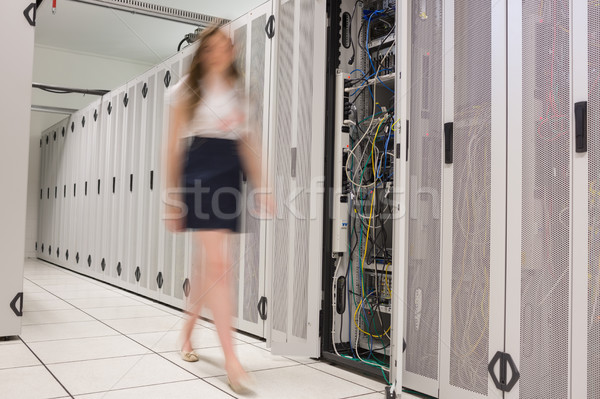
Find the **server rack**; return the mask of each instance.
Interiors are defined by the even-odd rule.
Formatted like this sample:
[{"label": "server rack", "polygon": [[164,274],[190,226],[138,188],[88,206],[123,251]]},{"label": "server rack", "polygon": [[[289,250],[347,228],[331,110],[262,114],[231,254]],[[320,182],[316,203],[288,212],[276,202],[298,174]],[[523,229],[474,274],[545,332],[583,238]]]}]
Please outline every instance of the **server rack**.
[{"label": "server rack", "polygon": [[[409,16],[407,4],[391,1],[332,1],[330,10],[328,93],[328,126],[327,135],[331,137],[328,146],[328,187],[330,194],[326,201],[327,240],[332,239],[324,251],[323,290],[324,294],[323,355],[326,359],[389,380],[399,393],[402,387],[403,313],[404,272],[407,223],[404,204],[408,187],[407,183],[408,103],[408,58],[404,55],[409,42],[406,20]],[[366,124],[357,136],[355,125],[370,118],[385,115],[374,122],[381,127],[369,135],[369,147],[378,154],[375,161],[366,161],[378,165],[376,189],[362,190],[363,179],[358,186],[355,180],[361,179],[360,155],[349,161],[359,149]],[[368,205],[365,211],[357,204],[366,198],[369,205],[371,196],[377,213],[385,216],[372,219]],[[364,233],[357,234],[355,226],[361,226],[364,218]],[[373,179],[368,176],[365,185],[372,184]],[[361,88],[366,88],[363,94],[359,94]],[[383,141],[376,142],[379,135]]]}]

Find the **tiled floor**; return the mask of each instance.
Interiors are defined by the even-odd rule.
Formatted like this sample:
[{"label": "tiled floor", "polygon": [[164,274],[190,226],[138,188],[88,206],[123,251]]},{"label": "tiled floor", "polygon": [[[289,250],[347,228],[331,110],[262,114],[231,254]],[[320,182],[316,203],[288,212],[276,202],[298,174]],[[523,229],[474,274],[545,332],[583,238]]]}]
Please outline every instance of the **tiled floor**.
[{"label": "tiled floor", "polygon": [[[10,399],[84,398],[89,399],[132,399],[225,398],[238,397],[228,388],[223,367],[223,358],[214,325],[200,320],[195,333],[195,347],[201,359],[198,363],[186,363],[179,359],[177,341],[183,318],[182,313],[118,289],[37,260],[27,260],[25,268],[23,329],[20,340],[0,342],[0,397]],[[237,332],[234,339],[241,362],[256,380],[256,391],[250,398],[365,398],[385,398],[383,383],[314,360],[273,356],[261,341]]]}]

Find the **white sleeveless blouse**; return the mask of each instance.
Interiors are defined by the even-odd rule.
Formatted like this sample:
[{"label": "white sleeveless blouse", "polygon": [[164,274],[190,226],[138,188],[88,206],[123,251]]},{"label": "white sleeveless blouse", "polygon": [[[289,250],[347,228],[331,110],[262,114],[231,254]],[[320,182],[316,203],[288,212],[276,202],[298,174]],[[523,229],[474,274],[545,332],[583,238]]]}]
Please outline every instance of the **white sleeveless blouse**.
[{"label": "white sleeveless blouse", "polygon": [[[201,100],[191,121],[182,129],[180,138],[198,137],[217,138],[235,140],[242,138],[248,134],[247,117],[247,101],[241,89],[229,87],[225,82],[217,82],[211,87],[203,90]],[[186,98],[189,89],[186,85],[187,75],[171,88],[168,98],[173,105]]]}]

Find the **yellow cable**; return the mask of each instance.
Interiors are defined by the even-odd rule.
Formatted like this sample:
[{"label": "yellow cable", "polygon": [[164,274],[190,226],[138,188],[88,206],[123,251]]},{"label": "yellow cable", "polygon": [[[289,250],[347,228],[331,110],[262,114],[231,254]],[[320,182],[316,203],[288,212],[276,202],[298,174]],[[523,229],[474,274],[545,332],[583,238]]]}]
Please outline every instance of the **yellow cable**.
[{"label": "yellow cable", "polygon": [[[365,244],[365,248],[362,259],[361,264],[361,272],[364,276],[364,264],[368,247],[368,242],[369,236],[372,217],[373,211],[373,205],[375,194],[375,188],[374,188],[370,207],[369,224],[368,222],[367,234]],[[373,172],[374,178],[375,180],[376,176],[374,154],[375,141],[377,137],[379,129],[383,122],[383,119],[378,126],[376,132],[373,142],[371,153],[371,159],[373,167]],[[365,296],[364,289],[364,284],[362,284],[361,291],[363,297]]]},{"label": "yellow cable", "polygon": [[399,119],[397,119],[392,125],[391,130],[395,132],[397,130],[393,127],[401,120]]},{"label": "yellow cable", "polygon": [[356,327],[359,331],[373,338],[381,338],[384,336],[388,334],[391,329],[391,324],[390,327],[381,335],[373,335],[367,332],[360,328],[359,324],[357,322],[357,318],[358,310],[362,308],[362,305],[365,298],[362,298],[360,302],[355,311],[354,314],[353,320]]},{"label": "yellow cable", "polygon": [[392,291],[390,288],[388,278],[388,268],[391,263],[388,262],[386,265],[384,272],[384,276],[386,287],[390,296],[390,301],[392,297]]},{"label": "yellow cable", "polygon": [[[365,246],[365,251],[364,249],[363,257],[361,263],[361,272],[364,276],[364,264],[368,247],[368,243],[370,228],[372,218],[373,206],[373,205],[375,193],[373,190],[373,193],[371,201],[370,210],[369,221],[367,231]],[[363,299],[365,295],[364,290],[364,281],[361,288],[362,295]]]}]

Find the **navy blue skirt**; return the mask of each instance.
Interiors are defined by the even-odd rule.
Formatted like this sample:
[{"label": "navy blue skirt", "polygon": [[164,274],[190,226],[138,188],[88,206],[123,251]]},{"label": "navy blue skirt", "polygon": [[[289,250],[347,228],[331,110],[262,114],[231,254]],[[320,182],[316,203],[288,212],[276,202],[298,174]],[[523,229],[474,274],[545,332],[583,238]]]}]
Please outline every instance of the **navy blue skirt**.
[{"label": "navy blue skirt", "polygon": [[241,213],[241,194],[240,190],[241,174],[241,166],[237,141],[225,139],[194,137],[188,151],[183,175],[184,195],[184,200],[187,207],[186,228],[194,230],[208,230],[225,229],[235,232],[239,232],[239,221]]}]

